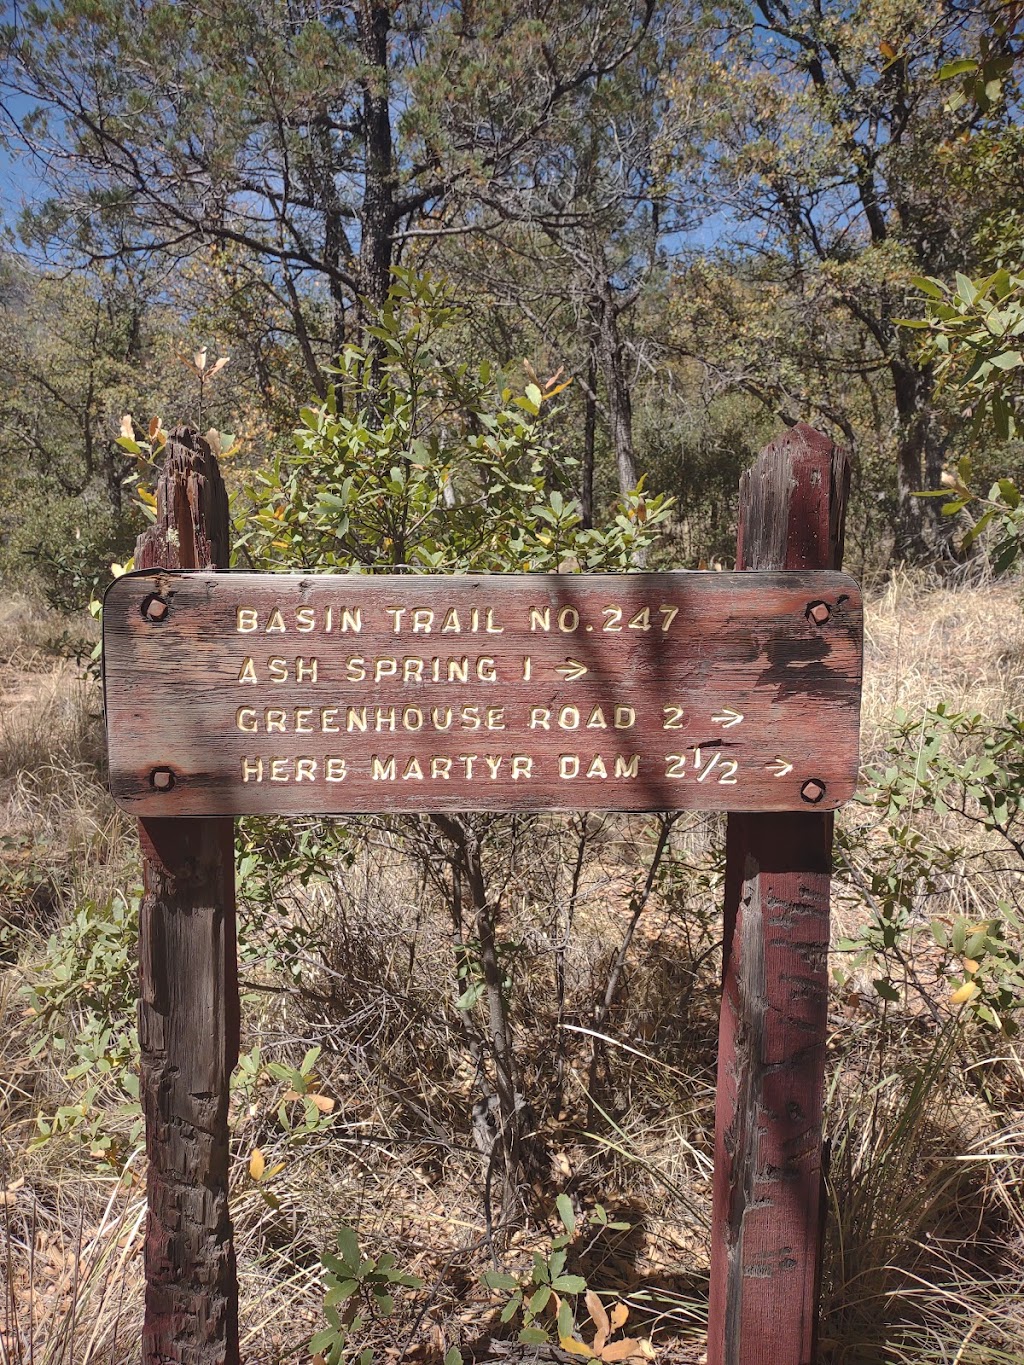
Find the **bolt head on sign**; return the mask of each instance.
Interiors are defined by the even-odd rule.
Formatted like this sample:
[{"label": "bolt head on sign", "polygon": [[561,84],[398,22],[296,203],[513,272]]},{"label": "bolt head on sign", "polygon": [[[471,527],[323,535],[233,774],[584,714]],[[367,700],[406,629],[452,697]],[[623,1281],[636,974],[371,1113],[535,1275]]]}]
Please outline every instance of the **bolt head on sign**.
[{"label": "bolt head on sign", "polygon": [[684,808],[753,811],[832,810],[853,796],[857,773],[863,625],[861,594],[853,580],[836,572],[445,576],[300,575],[146,570],[121,577],[108,589],[103,612],[105,701],[111,793],[124,809],[141,816],[574,809],[640,811]]}]

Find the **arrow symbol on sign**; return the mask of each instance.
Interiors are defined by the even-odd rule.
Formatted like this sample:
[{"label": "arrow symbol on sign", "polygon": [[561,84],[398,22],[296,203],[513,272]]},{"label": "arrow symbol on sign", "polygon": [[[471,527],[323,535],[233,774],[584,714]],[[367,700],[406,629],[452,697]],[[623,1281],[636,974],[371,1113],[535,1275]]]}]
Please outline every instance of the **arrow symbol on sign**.
[{"label": "arrow symbol on sign", "polygon": [[566,681],[573,681],[583,676],[588,672],[588,668],[583,664],[576,660],[568,659],[565,664],[557,665],[555,670],[564,676]]},{"label": "arrow symbol on sign", "polygon": [[712,717],[712,722],[721,724],[723,729],[730,728],[742,722],[744,718],[743,714],[726,707],[721,713]]},{"label": "arrow symbol on sign", "polygon": [[766,765],[775,777],[783,777],[793,770],[793,764],[786,761],[777,756],[770,764]]}]

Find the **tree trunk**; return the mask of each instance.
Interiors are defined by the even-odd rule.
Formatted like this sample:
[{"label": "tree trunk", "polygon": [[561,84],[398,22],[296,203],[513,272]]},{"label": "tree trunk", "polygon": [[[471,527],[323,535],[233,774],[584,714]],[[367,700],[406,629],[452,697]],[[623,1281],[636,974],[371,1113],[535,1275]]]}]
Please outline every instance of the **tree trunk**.
[{"label": "tree trunk", "polygon": [[587,387],[584,399],[585,404],[584,421],[584,443],[580,490],[582,525],[584,529],[592,529],[594,522],[594,480],[596,429],[596,408],[597,362],[595,341],[591,339],[588,348],[587,371]]},{"label": "tree trunk", "polygon": [[597,308],[599,323],[599,351],[607,397],[613,449],[615,453],[619,490],[624,494],[635,488],[637,480],[633,442],[631,398],[626,378],[622,344],[618,322],[619,315],[611,282],[605,280]]},{"label": "tree trunk", "polygon": [[363,76],[363,126],[365,165],[359,258],[360,276],[365,302],[362,307],[364,325],[372,321],[387,295],[393,258],[394,200],[394,177],[392,135],[389,104],[388,47],[392,7],[388,0],[361,0],[358,12],[358,29],[361,54],[366,67]]},{"label": "tree trunk", "polygon": [[905,356],[897,354],[890,361],[896,404],[898,521],[895,549],[898,559],[920,561],[934,557],[940,537],[938,500],[914,496],[922,491],[939,487],[945,450],[945,443],[931,403],[934,387],[934,377],[931,367],[919,368]]},{"label": "tree trunk", "polygon": [[476,936],[480,946],[480,964],[485,990],[484,997],[488,1013],[488,1034],[498,1102],[499,1131],[497,1138],[504,1164],[502,1210],[503,1222],[509,1222],[518,1188],[521,1159],[521,1137],[512,1036],[503,983],[503,974],[498,955],[494,905],[489,904],[483,870],[480,842],[476,833],[460,816],[434,814],[431,818],[444,835],[456,846],[469,891],[475,922]]}]

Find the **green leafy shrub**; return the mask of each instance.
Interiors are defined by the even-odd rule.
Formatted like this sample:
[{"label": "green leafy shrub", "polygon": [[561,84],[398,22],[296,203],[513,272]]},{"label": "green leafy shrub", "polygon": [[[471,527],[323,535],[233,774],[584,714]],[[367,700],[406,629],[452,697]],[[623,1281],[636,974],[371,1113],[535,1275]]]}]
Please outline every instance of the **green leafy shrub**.
[{"label": "green leafy shrub", "polygon": [[[883,845],[861,843],[840,831],[841,866],[869,906],[870,918],[857,935],[839,942],[840,949],[855,955],[841,971],[844,976],[867,964],[874,970],[873,987],[884,1000],[898,1001],[908,987],[918,993],[935,1015],[934,993],[926,981],[912,943],[926,923],[932,971],[948,987],[948,1003],[965,1008],[984,1025],[1015,1033],[1014,1013],[1024,1004],[1024,932],[1019,907],[999,898],[992,913],[923,916],[922,905],[937,897],[970,863],[977,879],[987,859],[1009,853],[1018,872],[1024,869],[1024,718],[1011,713],[996,723],[976,713],[952,712],[942,703],[915,717],[899,711],[885,769],[869,769],[861,801],[881,813]],[[983,843],[968,855],[967,838],[983,836]],[[931,826],[920,819],[925,812],[943,820]],[[944,836],[951,823],[956,837]]]},{"label": "green leafy shrub", "polygon": [[118,895],[104,903],[88,901],[80,906],[70,921],[48,939],[45,958],[22,991],[38,1032],[30,1053],[36,1058],[46,1050],[67,1064],[63,1079],[79,1093],[50,1114],[37,1117],[38,1143],[66,1133],[81,1139],[93,1156],[118,1168],[134,1148],[143,1129],[137,1072],[138,1042],[136,1029],[138,897]]},{"label": "green leafy shrub", "polygon": [[559,449],[546,418],[565,383],[530,384],[518,395],[502,385],[495,367],[486,361],[474,367],[450,359],[451,337],[460,314],[439,283],[398,270],[378,325],[370,329],[375,345],[345,348],[324,402],[303,410],[294,450],[280,457],[249,486],[235,544],[254,565],[329,570],[410,570],[424,572],[552,571],[564,566],[592,569],[628,569],[650,544],[669,512],[668,500],[635,490],[621,499],[605,527],[586,530],[570,485],[576,462]]},{"label": "green leafy shrub", "polygon": [[[403,1288],[422,1289],[422,1279],[397,1269],[395,1255],[386,1252],[378,1257],[366,1256],[360,1248],[356,1232],[348,1227],[341,1227],[336,1238],[338,1253],[326,1252],[321,1259],[326,1270],[324,1308],[328,1326],[313,1337],[309,1349],[321,1356],[326,1365],[340,1365],[348,1358],[350,1339],[360,1333],[370,1321],[388,1320],[394,1312],[396,1291]],[[356,1356],[359,1365],[369,1365],[373,1358],[373,1349],[365,1346]]]}]

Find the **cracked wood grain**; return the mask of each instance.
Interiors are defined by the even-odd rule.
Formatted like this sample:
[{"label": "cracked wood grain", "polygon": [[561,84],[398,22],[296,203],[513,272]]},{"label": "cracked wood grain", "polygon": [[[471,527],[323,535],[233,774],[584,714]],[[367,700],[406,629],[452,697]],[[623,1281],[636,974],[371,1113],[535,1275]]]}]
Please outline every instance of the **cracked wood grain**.
[{"label": "cracked wood grain", "polygon": [[[729,816],[716,1122],[708,1365],[811,1365],[815,1358],[822,1227],[822,1107],[825,1057],[830,878],[833,819],[830,813],[736,814]],[[839,569],[850,471],[844,455],[803,423],[764,450],[742,480],[737,566],[742,569]]]},{"label": "cracked wood grain", "polygon": [[[146,1125],[148,1218],[144,1253],[146,1284],[142,1355],[143,1365],[238,1365],[237,1283],[228,1202],[228,1086],[238,1053],[239,1014],[236,955],[232,819],[140,819],[144,891],[140,920],[140,1002],[141,1093]],[[225,569],[228,563],[228,507],[225,489],[209,445],[188,428],[172,431],[157,491],[157,522],[138,541],[135,564],[140,568]]]}]

